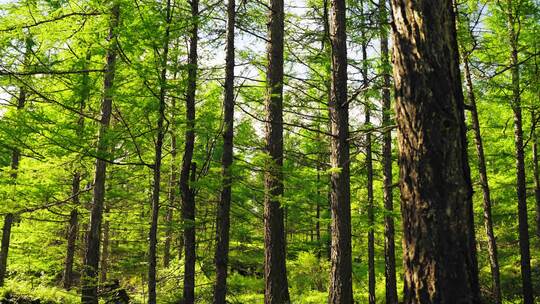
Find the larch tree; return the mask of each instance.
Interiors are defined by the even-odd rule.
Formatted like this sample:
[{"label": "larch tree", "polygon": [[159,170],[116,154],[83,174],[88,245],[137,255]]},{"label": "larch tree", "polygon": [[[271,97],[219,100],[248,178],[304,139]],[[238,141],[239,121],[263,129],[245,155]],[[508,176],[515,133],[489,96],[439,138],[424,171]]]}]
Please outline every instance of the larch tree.
[{"label": "larch tree", "polygon": [[400,182],[403,226],[404,292],[404,303],[479,303],[479,295],[476,262],[472,253],[476,250],[470,237],[472,189],[466,151],[466,131],[464,119],[464,101],[460,77],[456,32],[452,0],[432,1],[417,0],[413,1],[392,0],[393,15],[394,61],[394,73],[399,152]]}]

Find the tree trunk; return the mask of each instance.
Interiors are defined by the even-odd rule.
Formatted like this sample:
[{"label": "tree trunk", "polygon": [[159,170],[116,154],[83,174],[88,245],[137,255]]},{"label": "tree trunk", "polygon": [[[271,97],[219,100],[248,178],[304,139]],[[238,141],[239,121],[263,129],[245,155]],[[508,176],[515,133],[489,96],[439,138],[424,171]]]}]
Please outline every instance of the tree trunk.
[{"label": "tree trunk", "polygon": [[[75,207],[71,210],[67,236],[67,245],[64,271],[63,276],[63,284],[64,288],[69,290],[72,286],[73,282],[73,266],[78,229],[78,207],[80,203],[79,195],[80,189],[81,174],[78,168],[73,172],[72,187],[72,202]],[[86,104],[89,94],[89,72],[84,72],[81,85],[81,97],[79,105],[80,114],[77,123],[77,136],[82,139],[84,128],[84,117],[82,114],[85,109]],[[87,68],[91,58],[91,52],[88,50],[84,63],[85,70]]]},{"label": "tree trunk", "polygon": [[184,304],[190,304],[194,303],[195,273],[195,261],[196,257],[195,236],[195,200],[193,187],[190,183],[190,171],[193,178],[195,175],[195,163],[192,163],[193,153],[195,141],[195,101],[198,63],[198,55],[197,51],[198,41],[199,0],[193,0],[190,2],[191,8],[191,23],[188,63],[188,80],[186,96],[186,121],[185,146],[180,179],[180,189],[182,197],[182,213],[184,228],[184,240],[185,252],[184,275],[183,290]]},{"label": "tree trunk", "polygon": [[11,235],[11,230],[14,217],[13,213],[9,213],[4,216],[4,221],[2,233],[2,239],[0,255],[0,286],[4,285],[6,271],[7,269],[7,261]]},{"label": "tree trunk", "polygon": [[228,20],[227,23],[227,40],[225,82],[225,95],[223,105],[224,113],[222,169],[222,188],[220,202],[218,206],[216,224],[216,249],[214,258],[216,266],[216,279],[213,302],[215,304],[226,304],[227,284],[227,275],[229,244],[230,215],[232,178],[231,165],[233,160],[234,112],[234,76],[235,54],[235,33],[234,35],[236,13],[235,10],[235,0],[228,0],[227,11]]},{"label": "tree trunk", "polygon": [[97,285],[97,276],[100,252],[99,248],[100,246],[101,226],[105,193],[106,166],[107,162],[100,157],[105,157],[109,147],[106,135],[109,127],[112,109],[112,95],[117,51],[116,40],[116,28],[119,23],[120,9],[118,4],[113,4],[111,11],[110,29],[108,39],[110,44],[106,54],[106,61],[104,81],[104,95],[101,106],[101,116],[96,153],[100,159],[96,159],[93,195],[93,202],[91,210],[90,223],[90,227],[87,238],[87,246],[85,254],[81,299],[83,304],[98,304]]},{"label": "tree trunk", "polygon": [[479,303],[479,295],[474,242],[471,232],[472,222],[471,204],[472,190],[466,151],[466,131],[464,119],[464,104],[461,85],[453,6],[450,0],[433,1],[423,0],[392,0],[394,27],[394,77],[396,85],[396,107],[398,130],[400,181],[404,238],[404,303]]},{"label": "tree trunk", "polygon": [[[534,183],[534,187],[536,207],[536,235],[540,240],[540,171],[538,163],[538,143],[537,132],[536,127],[532,132],[533,145],[532,149],[533,157],[533,163]],[[533,122],[536,118],[536,115],[534,109],[531,114]]]},{"label": "tree trunk", "polygon": [[331,229],[332,237],[330,290],[329,295],[329,303],[335,303],[344,304],[353,303],[352,286],[351,222],[350,205],[350,171],[349,146],[347,80],[347,56],[346,33],[346,7],[345,0],[332,0],[330,14],[330,37],[332,49],[332,72],[329,109],[331,124],[331,200],[331,212],[332,216]]},{"label": "tree trunk", "polygon": [[266,151],[269,157],[265,174],[264,223],[264,249],[265,304],[290,303],[286,268],[286,246],[284,220],[284,210],[280,202],[284,192],[282,167],[283,163],[283,66],[284,60],[283,56],[284,44],[284,0],[269,0],[267,57],[268,61],[266,85]]},{"label": "tree trunk", "polygon": [[382,108],[383,141],[382,150],[383,184],[383,199],[386,212],[384,219],[385,225],[385,296],[387,304],[398,304],[396,271],[395,250],[395,233],[393,211],[393,191],[392,180],[393,176],[392,169],[392,138],[390,125],[392,125],[391,116],[391,101],[390,90],[391,82],[390,78],[391,68],[389,60],[388,39],[387,25],[388,21],[387,0],[380,0],[379,4],[380,18],[380,46],[383,69]]},{"label": "tree trunk", "polygon": [[480,179],[480,183],[483,195],[483,213],[485,230],[488,240],[488,251],[490,262],[492,277],[492,291],[495,298],[495,303],[498,304],[502,303],[502,299],[500,283],[500,276],[496,240],[493,228],[492,212],[491,209],[492,207],[484,153],[483,142],[481,135],[480,125],[478,115],[476,104],[476,99],[473,87],[468,58],[469,57],[463,55],[464,69],[467,87],[467,97],[469,101],[469,105],[470,109],[472,126],[474,133],[478,163],[478,167]]},{"label": "tree trunk", "polygon": [[523,138],[522,119],[520,77],[518,54],[518,39],[514,27],[516,22],[514,18],[519,18],[519,16],[514,16],[512,0],[508,0],[508,32],[511,51],[510,57],[512,84],[512,100],[511,104],[514,115],[514,130],[516,165],[516,187],[518,202],[519,245],[520,246],[521,266],[522,286],[523,298],[524,304],[530,304],[534,303],[531,274],[530,253],[529,241],[528,220],[526,196],[526,180]]},{"label": "tree trunk", "polygon": [[159,103],[157,123],[157,139],[155,143],[155,157],[153,167],[152,211],[149,235],[148,279],[148,304],[156,304],[156,276],[157,254],[157,235],[160,203],[162,151],[165,132],[164,125],[165,118],[167,75],[167,67],[169,48],[169,44],[171,17],[171,0],[167,0],[166,5],[166,27],[162,53],[161,64]]}]

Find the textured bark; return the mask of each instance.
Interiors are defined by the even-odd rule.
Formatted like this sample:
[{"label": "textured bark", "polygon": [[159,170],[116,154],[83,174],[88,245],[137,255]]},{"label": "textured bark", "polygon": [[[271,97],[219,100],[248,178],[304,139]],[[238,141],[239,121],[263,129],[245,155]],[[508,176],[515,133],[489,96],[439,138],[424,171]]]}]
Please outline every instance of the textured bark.
[{"label": "textured bark", "polygon": [[404,303],[479,303],[479,295],[472,215],[472,190],[466,151],[466,130],[464,120],[464,110],[452,0],[435,1],[427,0],[391,0],[394,18],[394,75],[396,90],[396,107],[398,131],[401,201],[402,200],[404,268]]},{"label": "textured bark", "polygon": [[[100,254],[100,246],[101,226],[105,193],[106,165],[106,161],[96,158],[93,194],[93,200],[91,210],[90,225],[86,243],[87,247],[85,252],[81,300],[83,304],[98,304],[97,285],[97,277]],[[117,51],[116,41],[116,28],[119,24],[120,8],[118,4],[113,4],[111,11],[110,29],[108,39],[110,44],[106,54],[106,60],[103,91],[104,89],[103,99],[101,105],[101,115],[96,154],[100,156],[105,155],[109,149],[109,145],[106,139],[106,134],[109,128],[112,109],[112,92],[114,80]]]},{"label": "textured bark", "polygon": [[236,13],[235,10],[235,0],[228,0],[227,11],[227,36],[226,59],[225,82],[225,93],[223,105],[224,113],[223,147],[222,164],[222,187],[220,201],[218,206],[216,222],[216,249],[214,258],[216,267],[216,281],[214,291],[213,304],[226,304],[227,284],[227,276],[229,245],[230,214],[231,200],[231,190],[232,178],[231,165],[233,161],[234,111],[234,76],[235,54],[235,33],[234,35]]},{"label": "textured bark", "polygon": [[492,290],[496,304],[502,303],[502,299],[500,283],[500,275],[498,259],[498,253],[495,236],[493,228],[492,211],[491,212],[492,207],[485,158],[480,126],[476,104],[476,100],[470,71],[469,62],[467,56],[464,56],[464,69],[467,87],[467,98],[469,102],[471,117],[472,127],[474,134],[476,149],[478,160],[478,167],[483,197],[483,210],[484,226],[488,241],[488,249],[492,278]]},{"label": "textured bark", "polygon": [[171,0],[166,0],[166,25],[165,34],[161,56],[160,90],[158,102],[158,116],[156,126],[156,139],[154,151],[153,178],[152,201],[152,211],[149,235],[148,277],[148,304],[156,304],[156,277],[157,255],[157,236],[160,202],[161,180],[161,171],[163,143],[165,132],[164,124],[165,118],[167,75],[167,66],[169,50],[169,44],[171,17]]},{"label": "textured bark", "polygon": [[346,5],[344,0],[332,0],[329,18],[330,39],[332,50],[332,66],[329,111],[331,123],[331,165],[332,169],[331,178],[331,212],[332,216],[331,229],[331,275],[330,280],[329,303],[335,303],[344,304],[353,303],[352,286],[351,225],[350,200],[350,173],[348,116],[347,79],[346,11]]},{"label": "textured bark", "polygon": [[530,304],[534,303],[531,274],[530,251],[526,194],[526,184],[525,163],[523,139],[521,98],[520,77],[518,54],[518,39],[514,27],[516,23],[515,18],[519,18],[519,16],[514,16],[513,4],[512,0],[507,0],[508,8],[508,29],[509,41],[511,49],[510,59],[512,84],[512,99],[511,104],[514,115],[514,133],[516,166],[516,187],[518,203],[519,244],[520,248],[522,285],[523,299],[524,304]]},{"label": "textured bark", "polygon": [[265,250],[264,254],[265,304],[290,303],[286,267],[286,246],[284,222],[284,210],[280,203],[284,192],[282,167],[283,163],[283,74],[284,22],[284,0],[270,0],[268,16],[268,36],[267,55],[268,63],[267,72],[266,95],[266,152],[270,158],[266,167],[264,186],[265,190],[264,207],[264,244]]},{"label": "textured bark", "polygon": [[188,62],[188,80],[186,96],[186,121],[185,144],[184,153],[180,177],[180,188],[182,199],[182,213],[184,228],[184,249],[185,253],[183,295],[184,304],[194,304],[195,270],[196,249],[195,244],[195,202],[194,191],[190,182],[190,171],[193,178],[195,175],[195,165],[192,161],[195,141],[195,99],[197,80],[198,56],[197,48],[198,44],[199,0],[193,0],[190,2],[191,8],[191,15],[192,21],[190,35]]},{"label": "textured bark", "polygon": [[382,124],[384,128],[383,133],[382,156],[383,178],[383,200],[386,213],[384,218],[385,228],[385,240],[384,244],[385,252],[385,298],[387,304],[398,304],[395,253],[395,235],[394,218],[392,214],[394,210],[393,204],[392,177],[392,146],[391,127],[392,123],[391,118],[391,101],[390,90],[391,82],[390,78],[391,68],[389,60],[388,38],[387,25],[388,19],[387,4],[387,0],[380,0],[379,4],[380,20],[380,43],[381,57],[383,68],[383,87],[381,92],[382,98]]}]

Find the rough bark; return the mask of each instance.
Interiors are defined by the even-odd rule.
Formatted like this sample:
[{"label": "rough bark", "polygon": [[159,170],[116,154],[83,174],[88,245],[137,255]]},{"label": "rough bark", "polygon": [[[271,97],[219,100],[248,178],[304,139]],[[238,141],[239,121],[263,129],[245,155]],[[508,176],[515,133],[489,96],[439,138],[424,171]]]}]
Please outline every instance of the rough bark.
[{"label": "rough bark", "polygon": [[166,0],[166,25],[165,34],[161,56],[160,89],[158,103],[158,116],[156,126],[156,140],[154,150],[153,178],[152,201],[152,211],[149,235],[148,277],[148,304],[156,304],[156,277],[157,255],[157,236],[160,202],[161,180],[161,171],[163,143],[165,132],[164,123],[165,119],[167,75],[167,66],[169,50],[169,44],[171,17],[171,0]]},{"label": "rough bark", "polygon": [[218,206],[216,222],[216,249],[214,258],[216,267],[216,279],[213,302],[215,304],[226,304],[227,284],[227,276],[229,244],[230,215],[232,178],[231,165],[233,161],[234,111],[234,76],[235,54],[235,33],[234,35],[236,13],[235,10],[235,0],[228,0],[227,11],[227,38],[226,57],[225,80],[225,93],[223,105],[224,112],[222,170],[222,187],[220,201]]},{"label": "rough bark", "polygon": [[391,97],[390,92],[391,80],[390,78],[391,68],[389,60],[388,37],[387,26],[388,21],[387,0],[380,0],[379,4],[380,20],[380,42],[381,58],[383,69],[383,87],[381,91],[382,99],[382,117],[383,133],[382,156],[383,178],[383,200],[386,213],[384,218],[385,228],[385,239],[384,243],[385,255],[385,298],[387,304],[398,304],[395,253],[395,235],[394,218],[392,214],[394,210],[393,203],[393,190],[392,181],[393,177],[392,162],[392,139],[390,126],[392,125],[391,116]]},{"label": "rough bark", "polygon": [[483,197],[483,210],[484,226],[488,241],[488,249],[492,278],[492,290],[496,304],[500,304],[502,300],[500,281],[500,275],[496,240],[493,227],[492,210],[492,206],[489,186],[482,138],[479,119],[477,110],[476,101],[470,70],[469,61],[466,55],[463,59],[464,69],[467,87],[467,98],[469,102],[470,113],[478,160],[478,167]]},{"label": "rough bark", "polygon": [[348,119],[349,119],[347,89],[347,56],[346,33],[346,5],[344,0],[332,0],[329,18],[330,28],[331,56],[332,66],[329,111],[331,123],[331,187],[331,212],[332,216],[331,229],[331,267],[329,303],[337,303],[344,304],[353,303],[352,286],[351,222],[350,203],[350,163]]},{"label": "rough bark", "polygon": [[73,281],[73,266],[75,251],[75,246],[77,237],[78,229],[78,212],[76,208],[70,212],[70,217],[68,229],[67,234],[67,245],[66,256],[64,264],[63,281],[63,287],[68,290],[72,287]]},{"label": "rough bark", "polygon": [[530,251],[526,194],[526,179],[523,137],[522,118],[520,76],[518,54],[518,39],[514,27],[516,23],[515,18],[519,18],[519,16],[514,16],[513,0],[508,0],[508,29],[509,41],[511,49],[510,59],[512,84],[512,99],[511,104],[514,115],[514,136],[516,164],[516,186],[518,205],[519,244],[520,248],[522,285],[523,298],[524,304],[530,304],[534,303],[531,274]]},{"label": "rough bark", "polygon": [[264,256],[265,304],[290,303],[286,268],[286,246],[284,220],[284,210],[280,202],[284,192],[282,167],[283,163],[283,66],[284,60],[283,56],[284,44],[284,0],[269,0],[267,57],[268,61],[266,91],[266,138],[266,145],[265,150],[269,157],[265,174],[264,186],[265,190],[264,207]]},{"label": "rough bark", "polygon": [[190,171],[192,176],[196,175],[194,171],[195,165],[192,161],[195,141],[195,99],[197,80],[198,54],[197,50],[198,44],[199,0],[190,1],[192,22],[190,32],[188,63],[188,80],[186,96],[186,121],[185,144],[184,153],[180,177],[180,188],[182,199],[182,213],[184,228],[184,249],[185,253],[183,295],[184,304],[189,304],[194,303],[195,271],[196,248],[195,239],[195,200],[193,188],[190,184]]},{"label": "rough bark", "polygon": [[6,271],[7,269],[7,261],[10,243],[11,234],[11,230],[13,222],[14,217],[13,213],[9,213],[4,216],[4,222],[2,231],[2,235],[0,257],[0,286],[4,285]]},{"label": "rough bark", "polygon": [[464,104],[461,84],[453,7],[450,0],[433,1],[423,0],[391,0],[394,18],[394,76],[396,91],[396,107],[398,130],[400,181],[403,223],[404,279],[404,303],[479,303],[479,295],[474,242],[472,224],[472,190],[466,151],[466,130],[464,120]]},{"label": "rough bark", "polygon": [[[93,200],[91,210],[90,225],[86,243],[87,247],[85,252],[81,300],[83,304],[98,304],[97,285],[97,277],[100,252],[100,248],[101,225],[103,213],[103,207],[105,195],[106,161],[102,159],[96,159],[93,194]],[[106,60],[103,91],[104,89],[103,99],[101,105],[101,116],[98,134],[98,140],[96,154],[104,157],[109,149],[109,144],[106,139],[106,134],[109,128],[112,109],[113,94],[112,94],[115,70],[117,52],[116,39],[116,28],[119,24],[120,8],[118,4],[113,4],[111,11],[110,29],[108,39],[110,44],[106,54]]]}]

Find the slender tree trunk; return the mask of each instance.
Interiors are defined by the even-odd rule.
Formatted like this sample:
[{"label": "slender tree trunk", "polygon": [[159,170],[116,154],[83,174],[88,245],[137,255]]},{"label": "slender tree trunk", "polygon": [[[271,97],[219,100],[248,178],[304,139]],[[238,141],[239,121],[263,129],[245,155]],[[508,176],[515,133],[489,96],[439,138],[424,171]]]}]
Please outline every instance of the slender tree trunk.
[{"label": "slender tree trunk", "polygon": [[345,0],[332,0],[330,12],[330,38],[332,50],[332,72],[329,107],[331,124],[331,168],[331,212],[332,216],[331,229],[332,237],[330,291],[329,290],[329,303],[336,304],[346,304],[353,303],[352,286],[351,222],[350,203],[350,173],[348,116],[347,77],[346,15],[346,5]]},{"label": "slender tree trunk", "polygon": [[464,104],[460,77],[457,45],[452,0],[435,1],[421,0],[391,0],[394,18],[394,77],[396,85],[396,107],[398,130],[400,181],[404,237],[404,303],[479,303],[474,241],[471,235],[471,204],[472,190],[466,152],[466,131],[463,112]]},{"label": "slender tree trunk", "polygon": [[234,112],[234,76],[235,54],[235,33],[234,35],[236,13],[235,10],[235,0],[228,0],[227,11],[228,20],[227,23],[227,38],[225,84],[225,95],[223,104],[224,114],[223,146],[222,165],[222,187],[220,201],[217,212],[216,227],[216,249],[214,258],[216,266],[216,279],[213,302],[215,304],[226,304],[227,284],[227,276],[229,244],[230,215],[232,178],[231,165],[233,160]]},{"label": "slender tree trunk", "polygon": [[167,0],[166,5],[166,25],[164,42],[163,44],[160,80],[160,86],[159,101],[157,124],[157,138],[155,144],[155,157],[153,167],[152,211],[149,235],[148,280],[148,304],[156,304],[156,277],[157,255],[157,239],[159,212],[160,205],[161,177],[162,151],[165,132],[164,126],[166,101],[167,71],[171,17],[171,0]]},{"label": "slender tree trunk", "polygon": [[284,60],[283,56],[284,44],[284,0],[270,0],[268,16],[268,36],[267,53],[268,65],[267,69],[266,124],[266,151],[270,159],[267,164],[265,175],[264,224],[265,266],[265,304],[271,304],[286,303],[290,302],[286,269],[286,246],[284,220],[284,209],[279,202],[284,192],[282,167],[283,163],[283,66]]},{"label": "slender tree trunk", "polygon": [[492,291],[495,298],[495,303],[498,304],[502,303],[502,299],[500,283],[500,276],[496,240],[493,228],[492,211],[491,212],[492,207],[484,153],[483,142],[481,135],[480,126],[476,104],[476,99],[473,87],[473,84],[470,72],[468,57],[464,55],[464,69],[467,87],[467,97],[469,101],[471,116],[472,127],[474,132],[477,156],[478,158],[478,167],[480,178],[480,183],[483,195],[483,213],[485,230],[488,240],[488,251],[490,262],[492,277]]},{"label": "slender tree trunk", "polygon": [[[375,285],[376,287],[375,266],[374,229],[374,210],[373,187],[373,170],[372,147],[371,130],[366,130],[365,138],[366,150],[366,158],[365,162],[367,174],[367,201],[368,223],[368,300],[369,304],[375,304],[376,300]],[[368,43],[365,31],[363,28],[361,35],[362,39],[362,57],[363,61],[361,71],[363,79],[364,88],[368,86],[368,80],[367,51]],[[371,112],[369,98],[366,98],[365,103],[365,125],[367,128],[371,128]],[[363,10],[363,4],[362,2],[362,12]]]},{"label": "slender tree trunk", "polygon": [[510,57],[512,84],[512,100],[511,104],[514,115],[514,130],[516,165],[516,187],[518,202],[519,245],[520,246],[521,266],[522,286],[523,298],[524,304],[531,304],[534,302],[532,285],[531,272],[529,239],[527,205],[526,198],[526,180],[523,138],[522,119],[520,77],[518,54],[518,39],[514,27],[516,22],[514,18],[519,18],[519,16],[514,16],[513,0],[508,0],[508,32],[511,51]]},{"label": "slender tree trunk", "polygon": [[[534,183],[534,187],[536,207],[536,234],[539,239],[540,237],[540,171],[538,161],[538,140],[536,126],[532,133],[533,145],[532,149],[533,157],[533,163]],[[534,110],[533,110],[531,115],[534,122],[536,118],[536,114]]]},{"label": "slender tree trunk", "polygon": [[[72,183],[72,202],[75,207],[72,210],[70,214],[70,219],[68,228],[66,256],[64,265],[63,282],[64,288],[69,290],[72,286],[73,282],[73,265],[75,252],[76,246],[75,248],[78,232],[78,208],[80,204],[79,193],[80,189],[81,175],[80,170],[77,168],[73,174]],[[81,97],[79,105],[79,110],[81,114],[85,110],[86,104],[89,94],[89,73],[85,72],[82,77],[81,90]],[[80,114],[77,123],[77,135],[80,139],[83,137],[84,125],[84,116]],[[91,58],[91,52],[88,51],[83,65],[86,69]]]},{"label": "slender tree trunk", "polygon": [[[98,304],[97,283],[97,276],[100,252],[99,248],[100,246],[101,226],[105,193],[106,163],[103,159],[96,159],[93,195],[93,202],[91,210],[90,222],[90,226],[87,238],[87,246],[85,254],[82,293],[81,299],[83,304]],[[120,9],[119,4],[113,4],[111,11],[110,29],[108,40],[110,44],[106,54],[106,61],[104,81],[104,95],[101,106],[101,111],[100,128],[98,134],[98,141],[96,153],[100,157],[106,157],[109,146],[106,136],[109,127],[112,109],[112,94],[115,70],[117,50],[116,41],[116,29],[119,23]]]},{"label": "slender tree trunk", "polygon": [[2,246],[0,254],[0,286],[4,285],[5,276],[7,267],[7,261],[11,235],[11,229],[13,222],[14,217],[13,213],[9,213],[4,216],[4,222],[2,232],[2,240],[1,246]]},{"label": "slender tree trunk", "polygon": [[383,185],[383,199],[386,212],[384,219],[385,223],[385,288],[386,304],[398,304],[396,271],[395,250],[395,237],[394,218],[392,214],[394,210],[393,205],[393,201],[392,180],[393,176],[392,169],[392,155],[391,114],[391,99],[390,92],[391,80],[390,78],[391,68],[389,60],[388,37],[387,26],[388,21],[387,0],[380,0],[379,4],[380,20],[380,46],[383,69],[382,107],[383,142],[382,149]]},{"label": "slender tree trunk", "polygon": [[317,258],[319,259],[321,258],[321,254],[323,250],[321,242],[321,229],[320,225],[321,219],[321,204],[320,200],[321,196],[320,186],[321,182],[321,169],[319,164],[318,163],[316,168],[317,172],[317,189],[316,210],[316,214],[315,233],[317,248]]},{"label": "slender tree trunk", "polygon": [[105,220],[103,224],[102,243],[103,244],[102,249],[100,267],[100,282],[102,283],[106,283],[107,279],[107,275],[109,266],[110,238],[110,224],[109,220]]},{"label": "slender tree trunk", "polygon": [[193,153],[195,141],[195,101],[197,74],[197,70],[198,66],[197,61],[198,55],[197,50],[198,42],[199,0],[193,0],[190,2],[191,8],[192,22],[190,35],[188,63],[188,84],[186,98],[186,121],[185,146],[180,179],[180,189],[182,197],[182,213],[184,228],[184,249],[185,253],[183,295],[184,304],[190,304],[194,303],[195,296],[194,292],[195,284],[195,261],[196,257],[195,230],[195,201],[193,185],[190,185],[190,171],[193,178],[195,175],[195,163],[192,163]]}]

